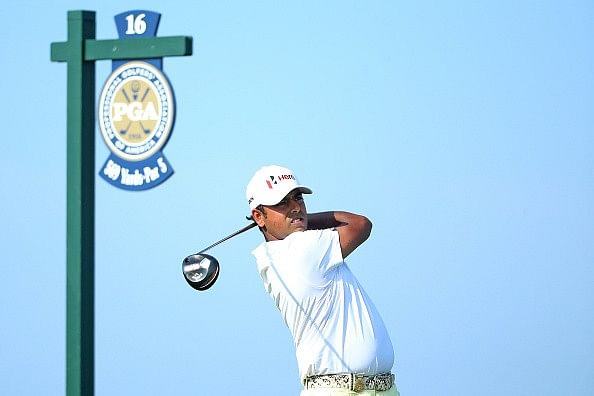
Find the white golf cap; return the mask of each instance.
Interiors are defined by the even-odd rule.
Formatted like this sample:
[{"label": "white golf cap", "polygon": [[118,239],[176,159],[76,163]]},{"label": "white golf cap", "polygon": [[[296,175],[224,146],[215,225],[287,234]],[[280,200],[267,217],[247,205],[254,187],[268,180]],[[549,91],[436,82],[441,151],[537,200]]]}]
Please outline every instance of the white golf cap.
[{"label": "white golf cap", "polygon": [[295,189],[299,189],[302,193],[311,194],[312,190],[308,187],[300,184],[291,170],[277,165],[271,165],[260,168],[251,179],[246,188],[246,197],[250,209],[254,209],[260,205],[274,205],[278,203],[289,193]]}]

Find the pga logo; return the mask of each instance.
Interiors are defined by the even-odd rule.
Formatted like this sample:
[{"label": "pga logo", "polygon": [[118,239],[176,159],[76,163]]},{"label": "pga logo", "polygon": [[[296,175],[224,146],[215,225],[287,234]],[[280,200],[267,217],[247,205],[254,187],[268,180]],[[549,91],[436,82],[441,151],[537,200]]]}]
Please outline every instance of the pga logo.
[{"label": "pga logo", "polygon": [[160,150],[166,142],[173,127],[174,111],[173,94],[166,78],[159,69],[146,62],[130,62],[121,66],[113,72],[106,82],[100,97],[99,124],[103,139],[112,153],[126,161],[139,161],[144,160],[152,156]]},{"label": "pga logo", "polygon": [[[169,178],[175,172],[162,151],[170,136],[174,125],[175,103],[172,87],[164,73],[161,58],[146,58],[137,60],[121,59],[112,59],[112,70],[102,88],[98,103],[98,124],[103,139],[110,153],[99,172],[100,177],[113,186],[127,191],[138,191],[150,189],[159,185]],[[114,16],[118,33],[120,39],[147,37],[156,37],[161,14],[146,10],[129,10]]]},{"label": "pga logo", "polygon": [[152,120],[150,121],[158,120],[158,115],[155,109],[155,105],[151,102],[147,103],[145,108],[143,108],[143,104],[140,102],[134,102],[129,104],[124,102],[114,102],[113,117],[113,121],[121,121],[124,117],[133,122],[141,121],[145,121]]}]

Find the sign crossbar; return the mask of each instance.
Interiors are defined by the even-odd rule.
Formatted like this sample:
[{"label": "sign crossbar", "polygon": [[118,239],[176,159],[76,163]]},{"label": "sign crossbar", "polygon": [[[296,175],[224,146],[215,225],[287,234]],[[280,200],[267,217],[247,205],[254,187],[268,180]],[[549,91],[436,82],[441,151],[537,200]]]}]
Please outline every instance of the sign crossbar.
[{"label": "sign crossbar", "polygon": [[[171,36],[169,37],[136,38],[105,40],[84,40],[84,61],[126,59],[133,59],[154,58],[192,55],[192,49],[193,47],[192,38],[187,36]],[[68,62],[71,49],[71,42],[51,43],[51,57],[52,61],[63,62]]]}]

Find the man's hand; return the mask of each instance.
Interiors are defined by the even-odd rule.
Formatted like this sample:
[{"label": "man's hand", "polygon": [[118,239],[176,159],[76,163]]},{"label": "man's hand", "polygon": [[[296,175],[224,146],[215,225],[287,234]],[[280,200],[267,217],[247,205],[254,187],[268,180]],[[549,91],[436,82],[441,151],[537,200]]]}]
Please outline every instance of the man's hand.
[{"label": "man's hand", "polygon": [[372,223],[367,217],[347,212],[337,211],[331,212],[324,212],[308,214],[308,229],[317,229],[336,228],[339,234],[341,250],[344,259],[351,253],[369,237],[372,227]]}]

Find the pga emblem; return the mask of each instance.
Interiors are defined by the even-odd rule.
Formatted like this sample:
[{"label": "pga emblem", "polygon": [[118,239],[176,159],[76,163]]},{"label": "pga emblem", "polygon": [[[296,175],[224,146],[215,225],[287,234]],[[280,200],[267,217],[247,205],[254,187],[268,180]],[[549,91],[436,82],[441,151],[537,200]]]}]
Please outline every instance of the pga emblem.
[{"label": "pga emblem", "polygon": [[130,190],[145,190],[156,186],[172,175],[173,171],[161,151],[168,139],[173,127],[175,106],[173,92],[167,79],[161,70],[149,63],[140,61],[133,61],[123,64],[114,70],[105,83],[99,99],[99,125],[102,136],[111,154],[100,172],[101,176],[111,184],[119,188]]}]

